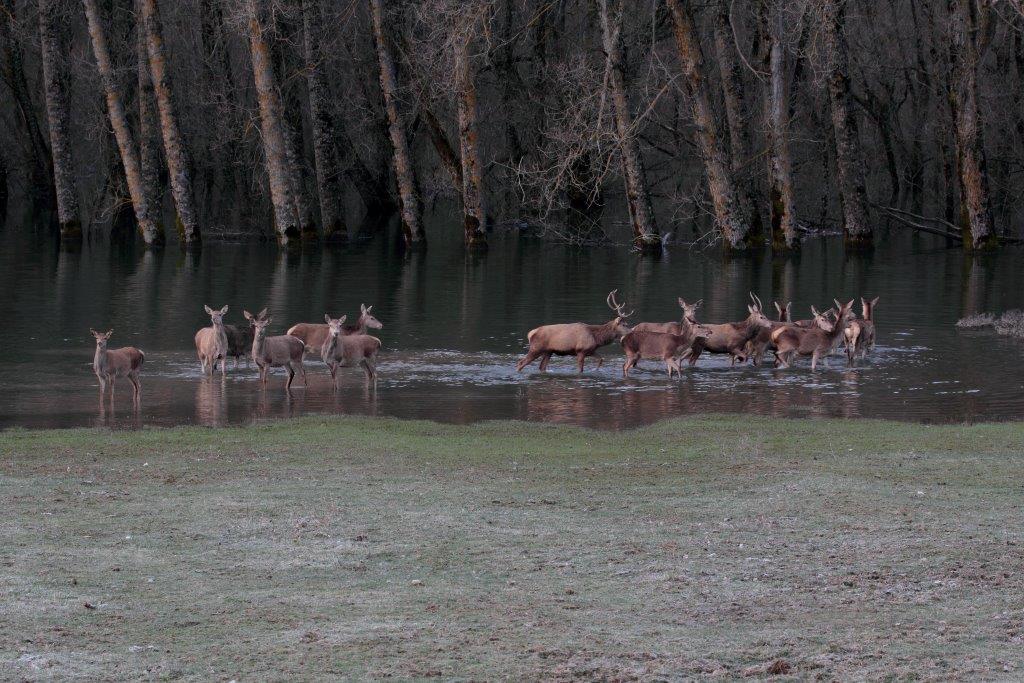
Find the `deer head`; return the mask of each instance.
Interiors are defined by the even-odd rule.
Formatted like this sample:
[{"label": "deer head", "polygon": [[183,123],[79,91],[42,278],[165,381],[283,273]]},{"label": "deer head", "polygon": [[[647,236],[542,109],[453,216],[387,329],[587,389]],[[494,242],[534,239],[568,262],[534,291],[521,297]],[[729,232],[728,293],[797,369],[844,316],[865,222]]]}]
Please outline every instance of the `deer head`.
[{"label": "deer head", "polygon": [[872,321],[874,308],[880,297],[876,297],[870,301],[867,301],[861,296],[862,316],[865,320]]},{"label": "deer head", "polygon": [[687,303],[682,297],[678,298],[678,303],[683,312],[683,319],[693,326],[698,325],[695,315],[697,310],[702,304],[703,300],[701,299],[693,303]]},{"label": "deer head", "polygon": [[91,334],[93,335],[96,341],[97,350],[105,350],[109,339],[112,334],[113,330],[103,333],[90,329]]},{"label": "deer head", "polygon": [[368,307],[363,304],[361,304],[360,322],[368,329],[382,329],[383,324],[370,313],[373,307],[372,305]]},{"label": "deer head", "polygon": [[754,303],[748,305],[748,310],[749,314],[747,320],[749,324],[759,327],[767,328],[771,328],[771,323],[763,313],[761,301],[753,292],[749,292],[750,297]]},{"label": "deer head", "polygon": [[250,313],[247,319],[249,319],[254,331],[254,340],[259,341],[265,339],[268,328],[272,321],[272,317],[260,318],[253,318]]},{"label": "deer head", "polygon": [[243,310],[243,315],[249,322],[251,327],[255,327],[257,321],[265,319],[267,317],[268,309],[264,308],[255,316],[246,310]]},{"label": "deer head", "polygon": [[342,327],[348,316],[344,315],[337,319],[332,319],[329,315],[325,313],[325,320],[329,329],[329,337],[333,339],[342,334]]},{"label": "deer head", "polygon": [[814,324],[825,332],[832,332],[834,328],[834,323],[828,319],[828,315],[834,310],[830,308],[823,313],[819,312],[812,304],[811,308]]},{"label": "deer head", "polygon": [[203,305],[207,314],[210,315],[211,321],[215,326],[223,324],[223,317],[228,312],[228,305],[223,306],[220,310],[216,310],[207,305]]},{"label": "deer head", "polygon": [[781,307],[778,302],[774,302],[774,305],[778,313],[778,318],[776,319],[780,322],[791,322],[791,311],[792,301],[786,303],[785,307]]},{"label": "deer head", "polygon": [[616,335],[620,338],[630,332],[630,328],[625,323],[626,319],[632,315],[636,311],[631,311],[627,313],[624,312],[625,304],[617,302],[616,297],[617,289],[611,291],[606,299],[606,302],[610,309],[614,311],[616,316],[611,323],[615,331]]}]

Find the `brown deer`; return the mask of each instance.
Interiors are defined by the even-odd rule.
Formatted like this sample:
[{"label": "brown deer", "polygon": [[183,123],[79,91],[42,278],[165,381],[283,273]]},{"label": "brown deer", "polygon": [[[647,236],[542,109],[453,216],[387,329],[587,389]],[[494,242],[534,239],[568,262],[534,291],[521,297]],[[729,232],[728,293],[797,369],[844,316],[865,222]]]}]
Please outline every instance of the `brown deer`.
[{"label": "brown deer", "polygon": [[858,352],[863,358],[875,346],[875,327],[873,317],[875,304],[879,301],[879,297],[875,297],[872,301],[868,301],[861,297],[862,319],[852,319],[845,330],[845,343],[848,362],[852,365]]},{"label": "brown deer", "polygon": [[272,317],[257,318],[247,311],[244,311],[244,316],[254,326],[254,336],[251,353],[253,360],[259,369],[260,379],[265,388],[267,381],[268,369],[272,367],[284,367],[288,374],[285,386],[286,391],[290,391],[290,387],[297,371],[301,373],[304,383],[308,385],[303,362],[305,344],[299,339],[290,335],[267,336],[267,328],[272,321]]},{"label": "brown deer", "polygon": [[227,304],[218,310],[211,309],[207,304],[203,307],[211,319],[211,326],[200,329],[196,334],[194,339],[197,352],[201,365],[203,373],[212,375],[216,368],[217,361],[221,360],[221,373],[223,378],[226,371],[226,357],[228,349],[228,341],[223,319],[228,310]]},{"label": "brown deer", "polygon": [[577,372],[582,373],[586,357],[592,356],[597,358],[599,369],[604,361],[597,353],[597,349],[621,338],[631,330],[624,322],[633,312],[623,313],[624,304],[617,303],[615,296],[618,290],[612,290],[606,299],[607,306],[615,312],[615,317],[603,325],[595,325],[580,323],[543,325],[528,332],[529,348],[527,354],[517,363],[516,370],[521,371],[535,360],[541,358],[539,370],[545,372],[552,355],[561,356],[576,356]]},{"label": "brown deer", "polygon": [[748,317],[742,321],[722,324],[702,324],[708,331],[707,335],[694,341],[688,354],[690,367],[694,366],[701,354],[705,351],[716,354],[730,354],[730,366],[735,366],[736,361],[745,362],[748,352],[748,343],[758,335],[761,329],[771,328],[771,323],[762,311],[761,301],[751,292],[750,296],[754,303],[748,305]]},{"label": "brown deer", "polygon": [[[238,369],[239,357],[244,357],[249,368],[251,350],[254,333],[254,323],[251,320],[245,327],[229,324],[224,325],[228,346],[226,355],[234,358],[234,369]],[[255,317],[264,318],[267,314],[267,309],[265,308]]]},{"label": "brown deer", "polygon": [[116,377],[127,377],[133,388],[133,403],[139,403],[141,391],[139,375],[145,356],[141,350],[130,346],[112,350],[108,350],[107,345],[113,330],[103,333],[90,329],[96,341],[93,369],[100,383],[100,398],[103,399],[108,383],[110,387],[110,403],[114,402],[114,386]]},{"label": "brown deer", "polygon": [[765,351],[773,347],[771,341],[771,334],[779,328],[788,324],[795,324],[791,322],[791,312],[792,302],[787,302],[784,308],[777,302],[773,302],[775,308],[778,316],[776,321],[772,321],[770,328],[760,328],[756,337],[749,342],[747,348],[747,354],[754,366],[759,366]]},{"label": "brown deer", "polygon": [[681,352],[688,351],[695,340],[706,337],[709,332],[703,325],[688,325],[686,333],[682,334],[636,330],[635,328],[620,340],[626,356],[623,366],[623,377],[628,377],[628,372],[642,359],[661,360],[665,362],[669,378],[675,373],[681,377],[681,373],[679,364]]},{"label": "brown deer", "polygon": [[362,366],[368,381],[376,381],[376,358],[381,348],[381,342],[378,338],[364,334],[346,334],[344,324],[346,316],[342,316],[338,319],[332,319],[328,314],[324,314],[329,333],[327,340],[322,346],[321,357],[329,369],[336,388],[338,380],[337,369],[341,367],[352,367],[358,364]]},{"label": "brown deer", "polygon": [[[306,345],[306,354],[319,354],[329,335],[328,325],[313,323],[299,323],[288,329],[286,334],[300,338]],[[372,305],[368,307],[361,303],[361,313],[355,324],[345,325],[342,331],[342,335],[366,335],[369,329],[382,329],[383,325],[376,317],[371,314]]]},{"label": "brown deer", "polygon": [[632,327],[633,332],[652,332],[669,333],[677,335],[685,335],[688,328],[697,325],[696,316],[696,311],[702,304],[703,300],[701,299],[691,304],[680,297],[677,300],[682,312],[681,321],[675,322],[656,323],[642,322]]},{"label": "brown deer", "polygon": [[853,299],[845,305],[835,301],[837,311],[835,323],[827,320],[827,313],[820,313],[812,306],[816,326],[809,328],[800,328],[793,326],[782,327],[772,334],[772,341],[776,347],[776,368],[786,368],[790,366],[795,355],[812,357],[812,370],[816,368],[818,360],[825,358],[833,351],[843,338],[847,323],[852,315]]}]

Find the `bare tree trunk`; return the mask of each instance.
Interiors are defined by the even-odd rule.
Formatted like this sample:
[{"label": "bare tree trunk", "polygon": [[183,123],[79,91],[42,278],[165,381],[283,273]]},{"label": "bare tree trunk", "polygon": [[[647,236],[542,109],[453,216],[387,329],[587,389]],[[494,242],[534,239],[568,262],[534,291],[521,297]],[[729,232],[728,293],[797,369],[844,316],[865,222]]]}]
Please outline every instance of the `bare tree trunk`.
[{"label": "bare tree trunk", "polygon": [[732,33],[728,0],[717,0],[714,9],[714,39],[729,136],[730,163],[733,181],[742,193],[749,217],[748,242],[764,242],[764,230],[756,183],[750,170],[751,148],[748,113],[744,97],[744,85],[740,75],[740,67]]},{"label": "bare tree trunk", "polygon": [[428,134],[442,164],[451,177],[455,190],[461,193],[463,185],[462,162],[454,150],[445,132],[437,118],[428,106],[423,106],[421,116],[427,127]]},{"label": "bare tree trunk", "polygon": [[955,118],[957,153],[961,193],[961,222],[964,246],[968,249],[997,247],[998,239],[992,226],[987,168],[983,142],[981,118],[977,98],[977,70],[979,58],[976,39],[978,10],[975,0],[948,0],[951,56],[951,82],[950,98]]},{"label": "bare tree trunk", "polygon": [[861,151],[856,118],[853,111],[850,83],[848,50],[844,24],[846,0],[827,0],[824,6],[823,32],[828,74],[828,87],[836,155],[837,180],[844,218],[843,226],[844,240],[847,246],[867,247],[872,244],[872,231],[869,221],[863,157]]},{"label": "bare tree trunk", "polygon": [[322,23],[322,17],[317,0],[301,0],[306,67],[306,77],[313,133],[313,144],[317,186],[324,237],[328,241],[346,241],[348,237],[342,200],[343,192],[339,182],[341,174],[335,140],[334,128],[331,117],[327,85],[323,79],[320,63],[323,57],[319,48],[320,42],[319,30]]},{"label": "bare tree trunk", "polygon": [[647,187],[645,170],[637,137],[634,131],[626,90],[623,64],[621,35],[623,8],[620,3],[613,9],[614,17],[609,12],[609,0],[598,0],[604,52],[606,56],[617,135],[635,246],[643,251],[660,252],[662,247]]},{"label": "bare tree trunk", "polygon": [[164,231],[151,200],[143,185],[139,158],[121,99],[117,89],[113,67],[96,0],[83,0],[93,50],[105,92],[109,119],[116,139],[138,226],[144,241],[147,245],[159,245],[165,242]]},{"label": "bare tree trunk", "polygon": [[749,228],[744,217],[749,214],[741,206],[741,196],[737,194],[717,117],[713,111],[704,73],[705,69],[703,56],[693,22],[689,0],[666,0],[673,17],[676,44],[683,72],[683,87],[691,106],[698,144],[704,162],[714,209],[716,226],[725,241],[727,248],[737,249],[746,247]]},{"label": "bare tree trunk", "polygon": [[765,99],[766,136],[769,148],[769,186],[772,236],[772,245],[775,250],[796,249],[799,245],[796,222],[794,190],[788,136],[788,95],[786,85],[786,62],[780,34],[782,28],[778,8],[774,6],[776,0],[765,0],[762,30],[769,81]]},{"label": "bare tree trunk", "polygon": [[256,3],[260,0],[247,0],[248,24],[252,64],[259,106],[263,147],[275,219],[275,229],[280,245],[286,245],[291,241],[300,238],[300,220],[289,177],[289,162],[287,157],[285,135],[283,127],[281,100],[272,66],[270,49],[265,37],[261,10]]},{"label": "bare tree trunk", "polygon": [[201,235],[194,199],[191,163],[181,135],[175,110],[170,72],[166,58],[159,11],[155,0],[140,0],[141,17],[145,35],[152,81],[155,93],[165,154],[169,173],[171,189],[177,211],[177,225],[180,239],[186,246],[200,243]]},{"label": "bare tree trunk", "polygon": [[384,17],[383,0],[370,0],[374,35],[379,65],[379,79],[389,126],[389,133],[392,144],[394,170],[398,187],[404,237],[407,248],[425,248],[426,241],[422,223],[422,210],[416,186],[411,154],[398,104],[397,81],[394,62],[384,32]]},{"label": "bare tree trunk", "polygon": [[467,247],[477,249],[486,248],[487,244],[484,230],[486,218],[483,195],[482,165],[479,152],[478,139],[478,112],[477,97],[471,61],[469,38],[467,37],[459,45],[456,57],[457,83],[457,102],[462,178],[462,191],[464,214],[464,239]]},{"label": "bare tree trunk", "polygon": [[62,52],[54,23],[54,0],[39,0],[38,9],[44,91],[54,174],[54,182],[61,239],[71,243],[82,239],[82,229],[69,134],[68,112],[66,95],[64,90]]},{"label": "bare tree trunk", "polygon": [[16,8],[13,0],[0,0],[0,75],[10,88],[17,110],[18,118],[28,139],[30,171],[30,195],[36,208],[51,210],[56,206],[53,178],[52,158],[36,116],[25,73],[22,51],[15,32]]},{"label": "bare tree trunk", "polygon": [[141,21],[137,26],[137,90],[139,126],[138,133],[141,177],[144,192],[156,212],[160,213],[163,203],[163,186],[161,182],[162,166],[158,137],[159,133],[159,122],[155,104],[155,95],[148,62],[148,53],[144,31]]}]

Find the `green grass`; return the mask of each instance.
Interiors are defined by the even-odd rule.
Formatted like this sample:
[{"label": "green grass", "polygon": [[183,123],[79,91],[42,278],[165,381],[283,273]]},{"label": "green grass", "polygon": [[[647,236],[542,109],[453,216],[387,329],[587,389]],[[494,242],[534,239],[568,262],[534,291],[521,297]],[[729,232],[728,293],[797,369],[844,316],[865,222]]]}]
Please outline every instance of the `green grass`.
[{"label": "green grass", "polygon": [[12,431],[0,433],[0,678],[295,680],[314,677],[512,679],[728,678],[782,671],[795,678],[1017,678],[1024,667],[1024,424],[929,426],[884,422],[710,417],[665,422],[631,432],[604,432],[522,422],[454,426],[382,419],[310,418],[231,429]]}]

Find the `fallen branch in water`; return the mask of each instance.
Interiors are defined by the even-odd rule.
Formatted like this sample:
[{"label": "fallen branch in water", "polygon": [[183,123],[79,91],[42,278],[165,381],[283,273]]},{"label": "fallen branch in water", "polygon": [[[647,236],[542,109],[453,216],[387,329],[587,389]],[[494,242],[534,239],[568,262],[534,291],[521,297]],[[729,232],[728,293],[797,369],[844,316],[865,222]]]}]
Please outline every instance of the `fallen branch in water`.
[{"label": "fallen branch in water", "polygon": [[[888,213],[890,217],[915,229],[925,232],[942,236],[962,242],[963,238],[959,227],[943,219],[923,216],[901,209],[894,207],[874,205]],[[1024,239],[1008,236],[996,235],[1001,244],[1024,244]],[[911,218],[951,228],[952,231],[915,222]]]}]

